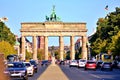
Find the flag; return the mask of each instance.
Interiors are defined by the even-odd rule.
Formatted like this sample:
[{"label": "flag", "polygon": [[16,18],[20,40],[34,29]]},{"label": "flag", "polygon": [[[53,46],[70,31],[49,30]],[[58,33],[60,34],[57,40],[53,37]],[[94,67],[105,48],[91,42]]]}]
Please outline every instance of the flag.
[{"label": "flag", "polygon": [[6,17],[2,17],[1,19],[0,17],[0,22],[8,21],[8,18]]},{"label": "flag", "polygon": [[108,10],[108,5],[106,5],[105,10]]},{"label": "flag", "polygon": [[8,18],[6,17],[1,18],[5,21],[8,21]]}]

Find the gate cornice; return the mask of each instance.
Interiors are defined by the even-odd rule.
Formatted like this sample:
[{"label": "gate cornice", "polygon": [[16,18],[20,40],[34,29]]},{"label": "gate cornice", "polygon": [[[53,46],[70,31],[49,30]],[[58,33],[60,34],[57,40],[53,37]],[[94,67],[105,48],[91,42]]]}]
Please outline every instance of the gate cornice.
[{"label": "gate cornice", "polygon": [[80,22],[23,22],[25,23],[21,23],[21,27],[20,32],[21,30],[22,35],[27,36],[37,35],[38,36],[42,36],[46,35],[51,36],[55,36],[56,35],[57,36],[64,35],[62,36],[66,35],[64,36],[77,35],[86,35],[87,30],[86,27],[86,23]]}]

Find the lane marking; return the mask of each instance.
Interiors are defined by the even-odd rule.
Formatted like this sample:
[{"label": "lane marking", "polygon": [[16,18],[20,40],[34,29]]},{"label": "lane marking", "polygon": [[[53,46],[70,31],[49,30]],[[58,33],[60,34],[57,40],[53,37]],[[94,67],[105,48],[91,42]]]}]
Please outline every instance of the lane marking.
[{"label": "lane marking", "polygon": [[92,74],[90,74],[91,76],[101,79],[99,76]]}]

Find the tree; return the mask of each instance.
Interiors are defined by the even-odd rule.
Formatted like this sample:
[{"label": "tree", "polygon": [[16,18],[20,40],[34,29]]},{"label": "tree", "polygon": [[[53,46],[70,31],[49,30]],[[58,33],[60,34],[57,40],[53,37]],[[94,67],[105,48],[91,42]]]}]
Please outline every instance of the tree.
[{"label": "tree", "polygon": [[108,14],[107,15],[105,18],[99,18],[97,22],[97,30],[95,34],[94,34],[90,40],[91,45],[92,49],[92,54],[95,55],[100,53],[101,52],[107,52],[108,50],[112,51],[114,55],[120,55],[120,50],[119,46],[120,48],[120,45],[119,41],[120,43],[119,37],[120,31],[119,33],[120,29],[120,8],[117,7],[115,11]]},{"label": "tree", "polygon": [[3,41],[1,41],[0,44],[0,53],[2,53],[6,56],[5,57],[10,54],[16,54],[17,53],[14,48],[13,45],[12,46],[9,42]]},{"label": "tree", "polygon": [[113,55],[119,55],[120,57],[120,31],[116,34],[118,35],[112,36],[112,42],[110,46],[112,51],[114,52]]},{"label": "tree", "polygon": [[32,58],[32,53],[31,53],[26,50],[26,60],[28,60]]},{"label": "tree", "polygon": [[70,52],[69,50],[66,54],[66,59],[69,60],[70,60]]},{"label": "tree", "polygon": [[6,25],[2,22],[0,22],[0,41],[4,41],[3,40],[8,42],[12,45],[14,45],[15,41],[15,36]]}]

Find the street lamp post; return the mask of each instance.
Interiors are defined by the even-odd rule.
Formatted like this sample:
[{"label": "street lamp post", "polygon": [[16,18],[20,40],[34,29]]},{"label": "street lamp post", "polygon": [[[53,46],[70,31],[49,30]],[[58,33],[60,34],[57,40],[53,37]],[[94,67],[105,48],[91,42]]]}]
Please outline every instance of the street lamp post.
[{"label": "street lamp post", "polygon": [[91,54],[90,47],[91,49],[90,44],[88,41],[88,53],[89,57],[88,55],[90,61],[91,58]]}]

